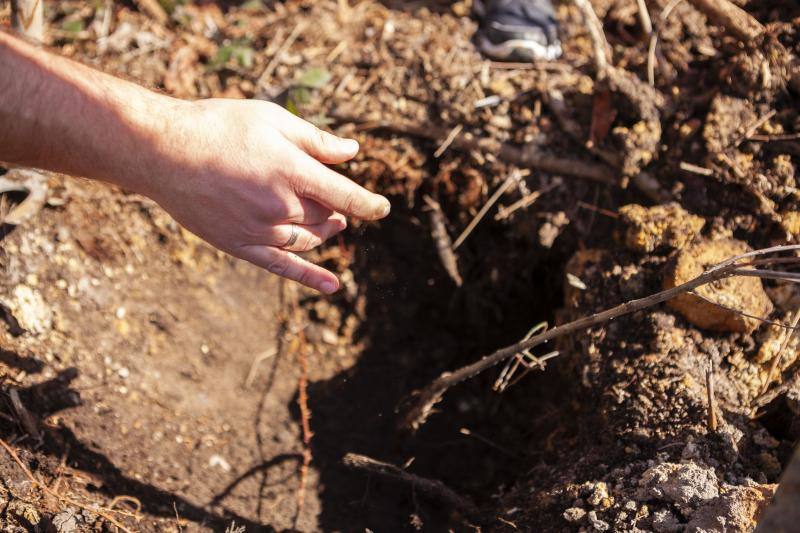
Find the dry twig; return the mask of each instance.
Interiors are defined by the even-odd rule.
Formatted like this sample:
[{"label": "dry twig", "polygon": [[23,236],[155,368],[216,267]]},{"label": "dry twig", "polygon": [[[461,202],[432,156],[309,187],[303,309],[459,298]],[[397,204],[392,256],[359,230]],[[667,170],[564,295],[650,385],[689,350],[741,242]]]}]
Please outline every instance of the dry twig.
[{"label": "dry twig", "polygon": [[658,41],[659,33],[661,29],[674,9],[682,0],[671,0],[669,4],[666,5],[660,14],[656,28],[650,35],[650,39],[648,48],[647,63],[647,67],[648,81],[651,86],[655,86],[655,75],[656,49]]},{"label": "dry twig", "polygon": [[343,463],[350,468],[366,471],[402,481],[411,485],[429,498],[437,500],[468,515],[475,514],[477,509],[474,503],[469,499],[459,495],[440,481],[422,477],[408,472],[392,464],[376,460],[360,454],[348,453],[343,459]]},{"label": "dry twig", "polygon": [[652,22],[646,5],[645,0],[637,0],[638,13],[642,27],[643,32],[646,38],[652,34],[653,30]]},{"label": "dry twig", "polygon": [[[403,421],[403,428],[415,430],[421,426],[432,412],[434,407],[442,398],[445,392],[451,387],[482,372],[519,353],[562,336],[591,328],[622,316],[654,306],[703,285],[722,279],[735,276],[753,276],[762,278],[800,280],[800,274],[782,271],[775,271],[743,268],[738,261],[762,255],[791,251],[800,249],[800,245],[784,245],[754,251],[731,258],[707,270],[699,276],[680,285],[643,298],[629,301],[612,308],[562,325],[546,331],[521,342],[501,349],[453,372],[446,372],[417,394],[411,407]],[[796,258],[795,264],[800,264],[800,258]]]},{"label": "dry twig", "polygon": [[610,48],[604,33],[602,24],[588,0],[573,0],[575,4],[581,12],[583,16],[585,25],[593,45],[593,52],[597,79],[600,80],[604,78],[610,61]]},{"label": "dry twig", "polygon": [[[451,146],[457,150],[469,152],[474,150],[483,151],[495,154],[497,158],[509,164],[524,168],[538,169],[549,173],[591,180],[610,185],[618,185],[618,179],[615,172],[602,164],[586,162],[576,159],[564,158],[551,155],[532,145],[519,146],[509,143],[503,143],[491,138],[478,138],[468,133],[462,133],[455,138]],[[382,129],[435,141],[445,137],[447,132],[435,127],[403,121],[379,121],[371,122],[333,112],[333,117],[342,122],[347,122],[360,125],[359,131]]]},{"label": "dry twig", "polygon": [[42,438],[38,423],[25,406],[20,398],[18,390],[14,387],[9,387],[8,394],[13,408],[22,425],[27,433],[35,440],[41,442]]},{"label": "dry twig", "polygon": [[708,365],[706,371],[706,381],[708,418],[707,422],[708,428],[711,432],[716,432],[718,428],[718,424],[717,409],[714,390],[714,383],[713,379],[714,367],[713,361],[709,356]]},{"label": "dry twig", "polygon": [[125,533],[131,533],[133,532],[113,517],[110,513],[115,513],[139,519],[137,515],[124,511],[103,508],[98,506],[84,504],[67,496],[63,496],[55,492],[46,485],[37,479],[24,464],[17,454],[6,441],[0,438],[0,444],[18,465],[32,484],[37,487],[50,496],[54,497],[58,500],[79,508],[91,513],[97,514]]},{"label": "dry twig", "polygon": [[758,39],[764,34],[765,30],[764,26],[748,13],[729,0],[690,0],[695,7],[709,18],[711,22],[724,28],[727,32],[741,41],[748,44]]},{"label": "dry twig", "polygon": [[307,22],[302,21],[296,25],[284,43],[282,44],[259,77],[257,83],[257,87],[262,88],[266,88],[271,77],[284,55],[307,26]]},{"label": "dry twig", "polygon": [[461,245],[472,232],[478,224],[492,207],[508,189],[512,185],[519,182],[523,177],[529,174],[529,171],[521,172],[515,169],[503,182],[487,201],[467,226],[453,243],[452,249],[455,250]]},{"label": "dry twig", "polygon": [[463,128],[463,124],[458,124],[453,128],[436,151],[434,153],[434,158],[438,158],[442,156],[447,149],[453,142]]},{"label": "dry twig", "polygon": [[796,310],[790,327],[784,330],[785,338],[778,352],[774,357],[761,391],[762,396],[766,392],[769,386],[775,378],[775,374],[780,367],[780,363],[787,348],[794,334],[800,320],[800,309]]},{"label": "dry twig", "polygon": [[454,252],[454,248],[448,232],[444,214],[439,203],[427,195],[422,198],[430,211],[431,225],[431,233],[441,262],[447,273],[458,287],[462,287],[463,281],[459,271],[457,257]]}]

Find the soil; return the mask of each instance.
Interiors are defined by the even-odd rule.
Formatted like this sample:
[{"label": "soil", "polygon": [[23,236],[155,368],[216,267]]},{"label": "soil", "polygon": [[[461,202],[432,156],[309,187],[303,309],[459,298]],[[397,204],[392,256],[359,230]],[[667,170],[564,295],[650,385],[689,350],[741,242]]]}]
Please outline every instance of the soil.
[{"label": "soil", "polygon": [[[0,436],[18,456],[0,452],[0,521],[6,531],[104,531],[122,525],[132,531],[445,531],[751,531],[770,499],[800,431],[791,399],[781,395],[760,410],[752,407],[764,388],[786,381],[798,371],[798,342],[789,341],[777,370],[770,370],[785,341],[785,329],[737,314],[736,310],[778,322],[790,321],[798,301],[794,286],[757,280],[709,286],[701,297],[734,307],[707,325],[708,302],[697,297],[639,312],[558,342],[559,355],[500,394],[491,390],[500,370],[490,370],[453,388],[417,433],[400,426],[413,394],[440,375],[523,338],[538,322],[562,323],[660,290],[678,270],[700,271],[724,252],[797,241],[800,203],[795,177],[798,149],[798,4],[767,1],[738,2],[766,27],[766,39],[753,47],[736,42],[684,1],[659,28],[654,88],[647,83],[647,46],[633,2],[593,1],[614,54],[608,80],[596,82],[591,43],[574,4],[557,4],[565,55],[559,61],[532,65],[496,64],[481,57],[470,40],[476,28],[467,2],[323,2],[165,3],[170,21],[162,25],[136,7],[147,3],[89,4],[62,0],[48,3],[49,45],[63,54],[184,99],[220,96],[276,100],[320,125],[360,140],[361,154],[340,170],[392,199],[393,215],[381,223],[359,224],[310,256],[340,274],[345,289],[332,298],[321,297],[214,251],[181,228],[149,200],[100,184],[58,175],[47,176],[47,202],[29,221],[3,227],[0,291],[5,327],[0,329]],[[441,206],[445,229],[453,240],[515,168],[500,155],[522,144],[566,160],[559,172],[533,169],[512,185],[455,253],[460,284],[442,258],[442,226],[434,228],[427,195]],[[353,451],[441,482],[476,503],[479,511],[466,515],[402,482],[345,468],[341,459]],[[584,164],[614,176],[614,183],[576,177]],[[708,368],[714,385],[715,425],[709,423]],[[654,22],[667,3],[647,1]],[[449,147],[442,143],[456,126],[463,132]],[[20,194],[7,193],[3,204],[21,202]]]}]

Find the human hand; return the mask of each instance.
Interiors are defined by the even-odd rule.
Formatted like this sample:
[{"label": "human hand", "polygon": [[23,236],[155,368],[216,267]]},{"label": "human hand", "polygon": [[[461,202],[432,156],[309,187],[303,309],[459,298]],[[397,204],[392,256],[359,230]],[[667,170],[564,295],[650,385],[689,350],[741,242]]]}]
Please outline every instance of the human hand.
[{"label": "human hand", "polygon": [[166,129],[173,132],[161,141],[162,164],[156,166],[158,173],[142,192],[153,198],[182,225],[219,249],[287,278],[329,294],[338,290],[339,282],[334,274],[293,254],[312,249],[346,227],[346,216],[375,221],[389,214],[390,204],[386,198],[368,191],[325,165],[345,162],[354,157],[360,148],[355,140],[343,139],[322,131],[277,105],[261,101],[212,99],[178,105],[172,125]]}]

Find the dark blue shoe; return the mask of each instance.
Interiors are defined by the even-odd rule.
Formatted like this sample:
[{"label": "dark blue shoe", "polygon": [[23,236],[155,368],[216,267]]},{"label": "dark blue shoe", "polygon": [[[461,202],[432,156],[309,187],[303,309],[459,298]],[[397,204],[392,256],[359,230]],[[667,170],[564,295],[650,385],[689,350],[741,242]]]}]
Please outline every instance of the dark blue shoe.
[{"label": "dark blue shoe", "polygon": [[502,61],[517,61],[528,62],[536,60],[552,60],[560,57],[562,52],[558,34],[558,27],[553,6],[550,0],[474,0],[474,11],[480,21],[480,28],[476,36],[477,46],[482,53],[490,58]]}]

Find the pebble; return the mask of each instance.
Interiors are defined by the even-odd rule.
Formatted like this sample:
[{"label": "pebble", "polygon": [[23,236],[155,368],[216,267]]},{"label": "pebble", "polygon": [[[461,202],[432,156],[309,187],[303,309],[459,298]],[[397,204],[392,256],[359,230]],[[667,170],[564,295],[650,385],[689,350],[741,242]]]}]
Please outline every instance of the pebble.
[{"label": "pebble", "polygon": [[664,462],[645,471],[639,483],[644,490],[643,497],[674,503],[680,508],[691,508],[704,501],[716,498],[719,494],[718,480],[713,468],[705,468],[693,463],[684,464]]},{"label": "pebble", "polygon": [[213,468],[217,467],[226,472],[230,472],[232,468],[230,464],[226,460],[226,459],[221,456],[217,454],[212,454],[209,459],[209,467]]},{"label": "pebble", "polygon": [[589,521],[593,527],[597,531],[606,531],[611,527],[608,523],[602,520],[597,517],[596,511],[590,511],[588,514]]},{"label": "pebble", "polygon": [[563,514],[563,518],[569,522],[574,523],[581,521],[587,514],[585,510],[579,507],[572,507],[565,510]]}]

